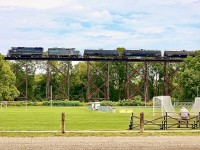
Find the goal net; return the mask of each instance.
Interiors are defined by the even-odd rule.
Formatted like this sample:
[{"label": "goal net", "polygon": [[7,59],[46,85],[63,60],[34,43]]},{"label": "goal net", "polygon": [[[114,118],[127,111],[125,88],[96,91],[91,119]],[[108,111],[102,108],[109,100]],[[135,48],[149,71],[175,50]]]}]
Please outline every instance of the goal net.
[{"label": "goal net", "polygon": [[165,113],[169,114],[167,115],[174,118],[180,118],[180,117],[176,112],[174,106],[172,105],[171,98],[170,96],[157,96],[153,98],[153,115],[155,115],[155,113],[160,113],[163,115],[161,116],[165,115]]},{"label": "goal net", "polygon": [[0,101],[0,106],[2,110],[3,106],[5,108],[7,108],[7,103],[9,102],[5,101]]},{"label": "goal net", "polygon": [[190,114],[193,115],[198,115],[198,114],[200,111],[200,97],[196,97],[193,105],[190,111]]}]

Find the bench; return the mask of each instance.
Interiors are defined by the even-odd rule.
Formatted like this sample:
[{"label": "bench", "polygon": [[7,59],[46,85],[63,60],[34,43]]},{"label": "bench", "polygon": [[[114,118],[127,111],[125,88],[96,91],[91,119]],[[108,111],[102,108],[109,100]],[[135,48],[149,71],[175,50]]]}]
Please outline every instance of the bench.
[{"label": "bench", "polygon": [[188,120],[178,120],[178,127],[179,129],[181,124],[185,124],[187,129],[189,124]]}]

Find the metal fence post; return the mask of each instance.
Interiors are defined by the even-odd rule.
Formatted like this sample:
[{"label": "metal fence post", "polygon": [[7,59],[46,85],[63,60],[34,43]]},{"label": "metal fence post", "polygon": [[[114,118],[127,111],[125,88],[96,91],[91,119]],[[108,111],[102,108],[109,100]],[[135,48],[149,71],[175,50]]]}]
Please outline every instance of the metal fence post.
[{"label": "metal fence post", "polygon": [[129,125],[129,130],[132,130],[133,128],[133,113],[132,113]]},{"label": "metal fence post", "polygon": [[200,113],[199,111],[198,116],[199,127],[200,129]]}]

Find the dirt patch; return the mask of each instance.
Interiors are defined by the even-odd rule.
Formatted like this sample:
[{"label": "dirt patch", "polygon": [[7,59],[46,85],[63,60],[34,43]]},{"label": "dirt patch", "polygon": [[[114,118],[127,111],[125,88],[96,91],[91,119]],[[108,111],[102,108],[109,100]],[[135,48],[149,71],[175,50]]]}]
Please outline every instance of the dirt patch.
[{"label": "dirt patch", "polygon": [[17,138],[1,137],[0,140],[0,149],[3,150],[16,150],[20,149],[27,150],[47,150],[45,149],[52,150],[73,150],[77,149],[82,150],[96,150],[100,149],[105,150],[129,150],[133,149],[146,150],[146,149],[151,150],[187,150],[196,150],[200,149],[200,136],[149,136],[147,137],[45,137],[23,138]]}]

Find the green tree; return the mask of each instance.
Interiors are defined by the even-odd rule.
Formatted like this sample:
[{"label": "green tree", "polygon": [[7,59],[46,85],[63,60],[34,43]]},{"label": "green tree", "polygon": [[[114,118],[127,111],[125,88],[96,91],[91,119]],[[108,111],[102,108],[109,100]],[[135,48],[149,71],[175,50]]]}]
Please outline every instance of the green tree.
[{"label": "green tree", "polygon": [[9,63],[4,60],[2,55],[0,55],[0,99],[1,101],[6,100],[13,100],[17,97],[19,96],[19,92],[15,86],[15,84],[16,78],[14,74],[11,70]]},{"label": "green tree", "polygon": [[85,62],[80,62],[74,66],[73,67],[71,71],[70,78],[70,97],[71,95],[70,99],[78,100],[82,100],[86,99],[86,91],[87,75],[87,63]]},{"label": "green tree", "polygon": [[188,100],[195,100],[193,99],[197,96],[197,92],[199,88],[200,90],[200,51],[197,51],[195,55],[195,57],[187,57],[182,64],[181,70],[181,74],[179,82],[180,82],[180,87],[181,85],[182,91],[183,99]]},{"label": "green tree", "polygon": [[157,63],[149,63],[149,89],[150,95],[149,95],[150,97],[148,98],[152,99],[155,96],[159,95],[163,95],[164,93],[164,65],[163,63],[159,63],[155,62]]},{"label": "green tree", "polygon": [[34,99],[37,101],[39,101],[46,98],[46,79],[47,81],[46,76],[46,74],[37,74],[36,76],[35,74],[34,81]]},{"label": "green tree", "polygon": [[120,57],[121,57],[123,53],[125,50],[126,49],[122,47],[118,47],[117,50]]},{"label": "green tree", "polygon": [[110,69],[110,100],[113,101],[123,100],[125,97],[125,86],[126,68],[126,64],[123,62],[113,62],[112,64],[111,62]]},{"label": "green tree", "polygon": [[18,60],[20,61],[16,61],[11,64],[12,69],[15,74],[16,78],[16,84],[15,84],[20,92],[20,97],[25,97],[26,95],[26,79],[27,77],[28,86],[27,84],[28,94],[28,99],[33,100],[34,100],[35,96],[34,93],[34,89],[35,85],[34,78],[36,70],[36,69],[38,66],[38,62],[34,61],[30,61]]},{"label": "green tree", "polygon": [[[68,64],[70,69],[69,71],[69,75],[72,67],[72,66],[71,62],[63,61],[51,61],[47,62],[42,62],[40,67],[44,69],[42,74],[36,78],[35,82],[37,82],[38,83],[35,89],[35,96],[37,93],[38,97],[44,98],[46,94],[46,99],[50,99],[50,87],[52,87],[52,98],[55,100],[61,100],[68,99],[68,89],[70,86],[68,87]],[[40,93],[41,92],[43,93]]]}]

